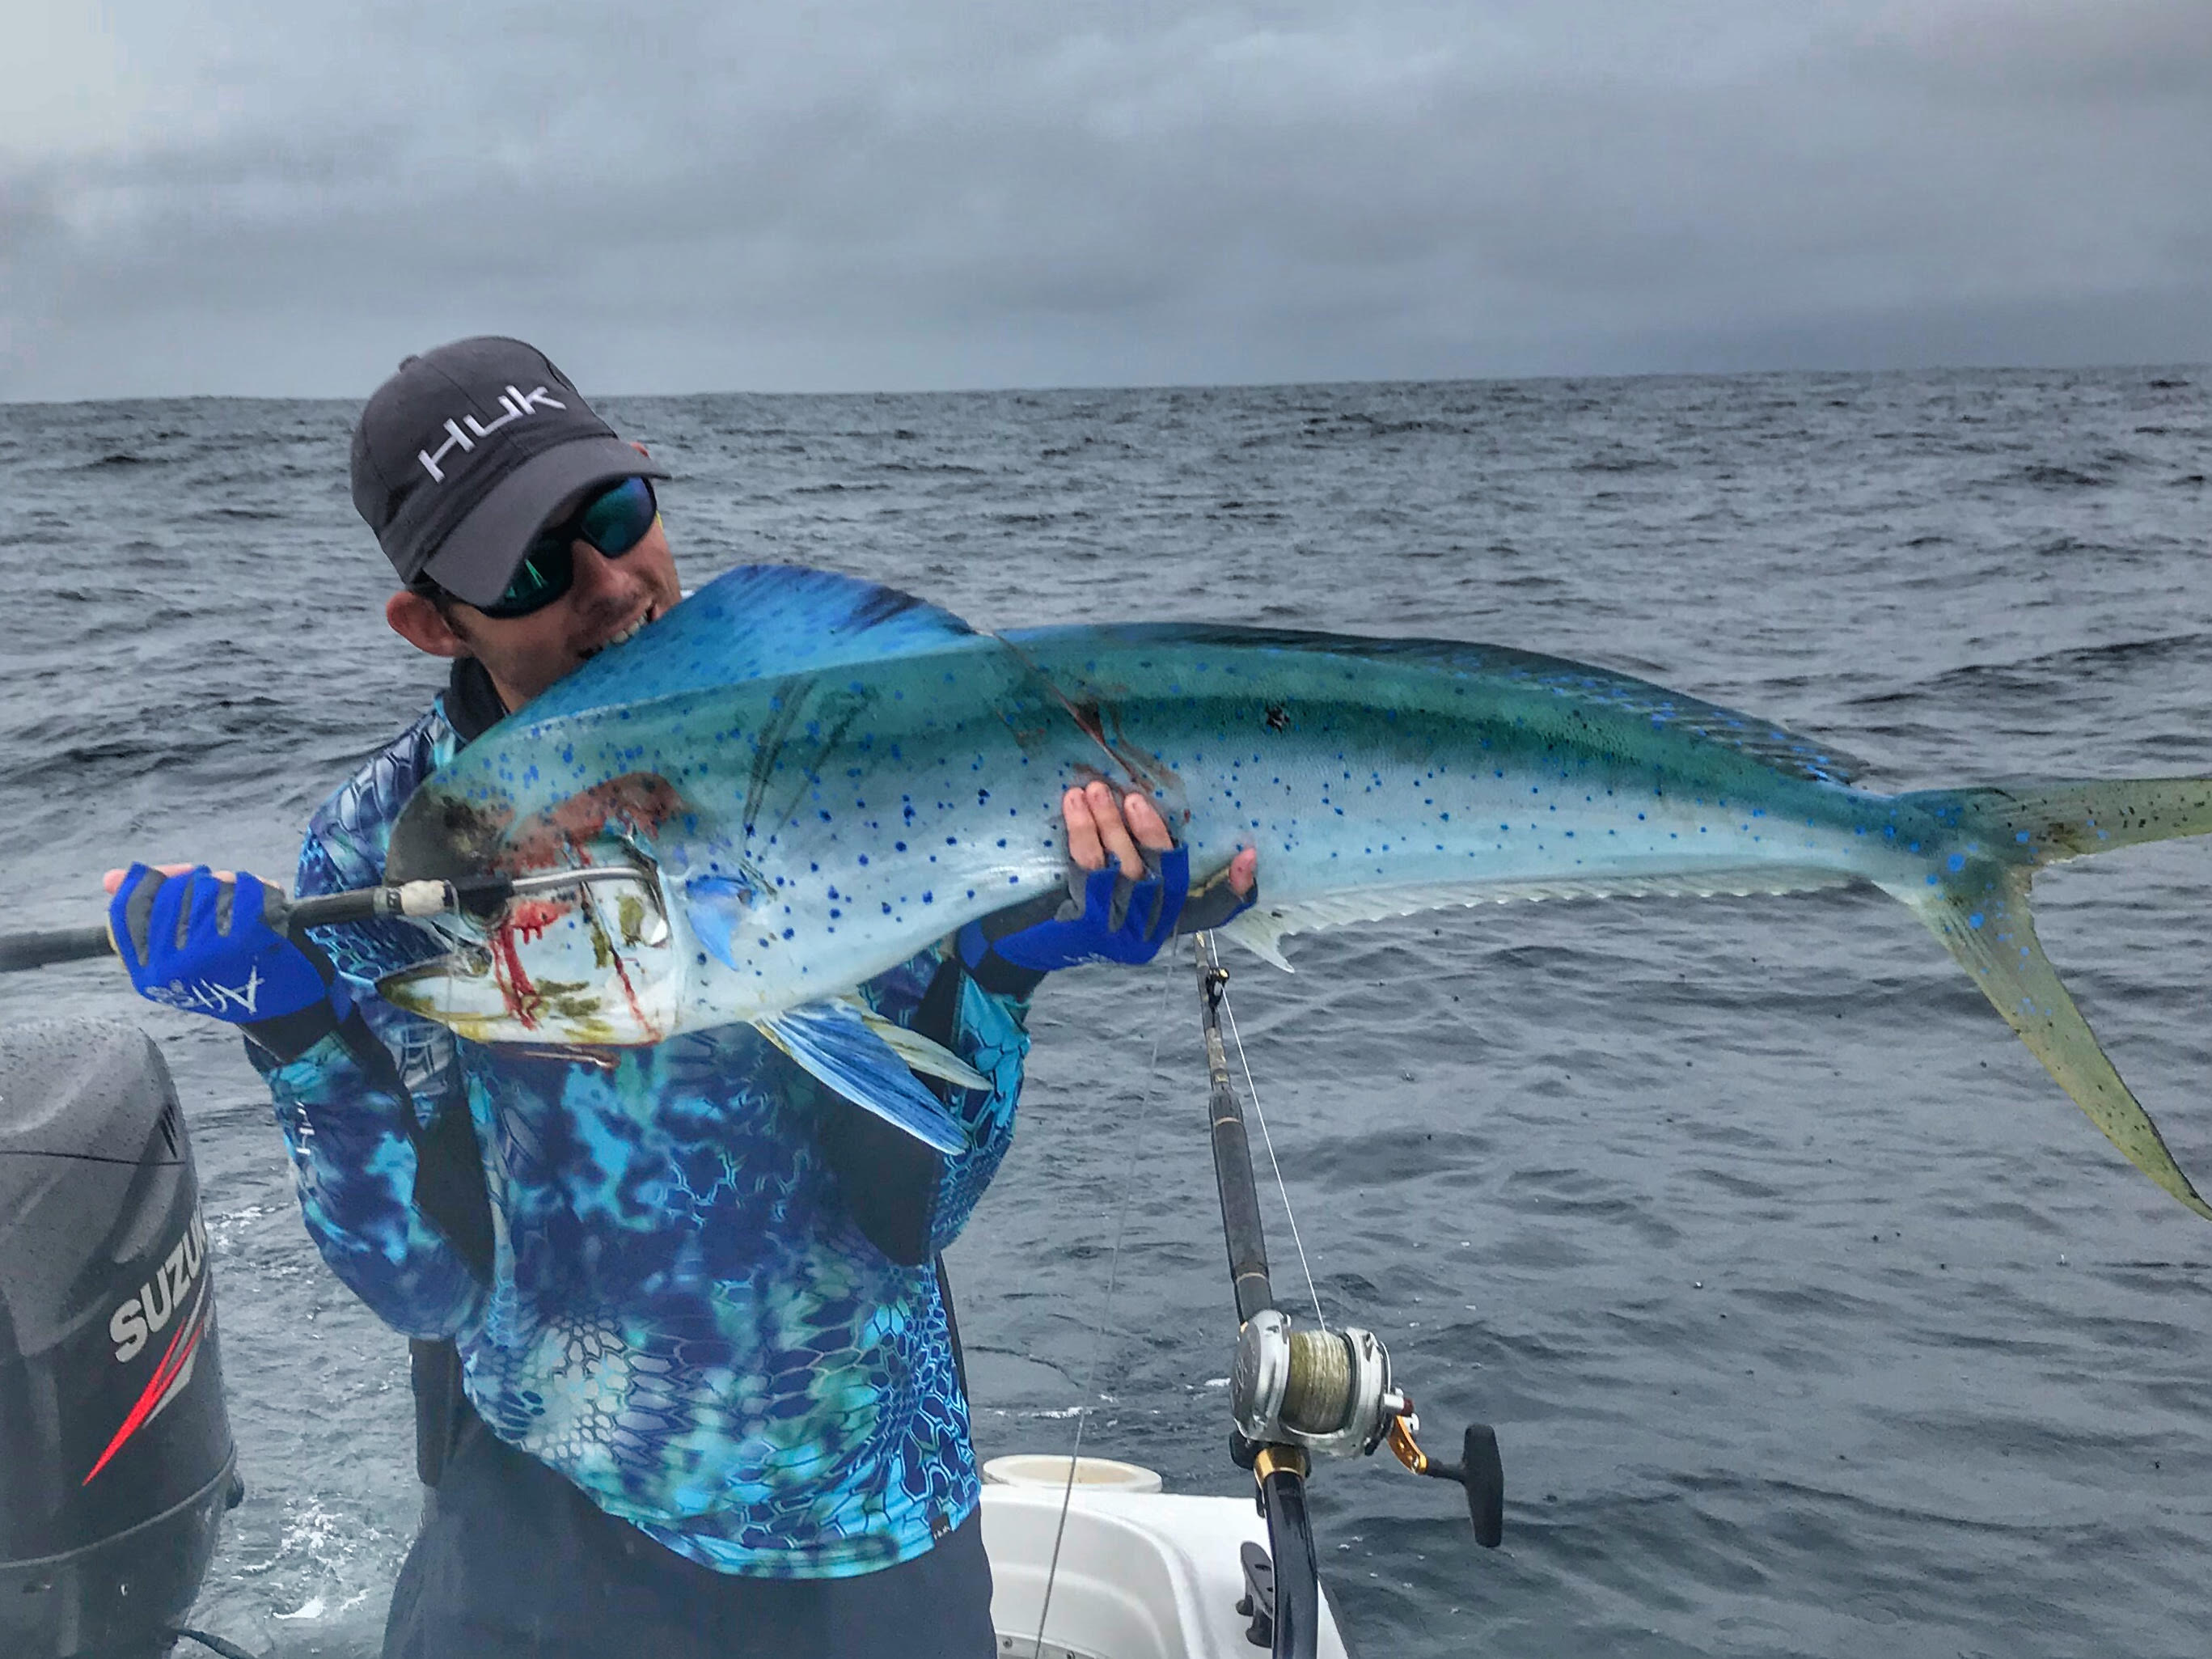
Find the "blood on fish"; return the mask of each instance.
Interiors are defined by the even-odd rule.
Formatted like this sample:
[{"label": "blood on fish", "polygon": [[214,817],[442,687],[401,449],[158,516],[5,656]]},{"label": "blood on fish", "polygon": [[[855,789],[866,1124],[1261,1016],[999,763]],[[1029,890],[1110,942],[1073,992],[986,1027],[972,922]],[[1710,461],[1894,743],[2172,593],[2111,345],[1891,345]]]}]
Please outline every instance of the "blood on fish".
[{"label": "blood on fish", "polygon": [[509,869],[539,869],[555,866],[563,851],[605,835],[611,822],[650,836],[672,818],[690,809],[668,781],[655,773],[630,773],[596,784],[514,825],[507,834],[501,862]]},{"label": "blood on fish", "polygon": [[492,932],[489,943],[495,961],[495,973],[510,1010],[526,1029],[535,1029],[537,1023],[532,1008],[543,1000],[520,963],[512,927],[503,924]]},{"label": "blood on fish", "polygon": [[552,923],[574,908],[568,901],[518,900],[511,906],[502,931],[509,931],[524,943],[535,943]]},{"label": "blood on fish", "polygon": [[640,1030],[658,1038],[659,1033],[647,1018],[618,951],[611,952],[611,961]]}]

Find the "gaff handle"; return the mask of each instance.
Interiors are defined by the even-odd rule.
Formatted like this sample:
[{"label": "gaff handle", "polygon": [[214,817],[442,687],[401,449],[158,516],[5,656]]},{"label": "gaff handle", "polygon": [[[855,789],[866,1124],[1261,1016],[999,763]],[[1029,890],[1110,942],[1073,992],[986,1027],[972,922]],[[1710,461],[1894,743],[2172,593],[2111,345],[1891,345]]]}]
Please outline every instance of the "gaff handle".
[{"label": "gaff handle", "polygon": [[[449,912],[465,903],[496,903],[514,895],[515,881],[504,877],[484,877],[458,882],[415,881],[279,902],[265,915],[268,924],[276,932],[392,916],[423,917]],[[107,927],[101,926],[0,934],[0,973],[112,956],[116,951]]]},{"label": "gaff handle", "polygon": [[114,949],[106,927],[103,926],[57,930],[21,932],[0,936],[0,973],[112,955]]},{"label": "gaff handle", "polygon": [[[273,931],[290,934],[304,928],[392,917],[423,918],[463,910],[488,914],[518,896],[567,890],[606,883],[640,887],[654,910],[662,908],[657,884],[649,873],[632,866],[617,865],[514,876],[485,874],[453,880],[414,880],[289,900],[279,898],[264,912],[264,920]],[[115,949],[106,926],[85,928],[0,934],[0,973],[112,955]]]},{"label": "gaff handle", "polygon": [[289,900],[264,915],[271,930],[289,934],[303,928],[393,917],[421,918],[446,914],[466,903],[500,902],[513,896],[514,884],[507,878],[489,877],[451,883],[441,880],[421,880],[393,884]]}]

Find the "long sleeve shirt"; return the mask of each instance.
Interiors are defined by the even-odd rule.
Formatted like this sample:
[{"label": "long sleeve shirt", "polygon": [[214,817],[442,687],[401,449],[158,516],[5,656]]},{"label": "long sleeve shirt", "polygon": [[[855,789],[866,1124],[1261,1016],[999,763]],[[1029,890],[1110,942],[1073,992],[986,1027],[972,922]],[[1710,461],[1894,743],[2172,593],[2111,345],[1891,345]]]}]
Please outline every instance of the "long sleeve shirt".
[{"label": "long sleeve shirt", "polygon": [[[836,1577],[872,1571],[921,1553],[974,1510],[979,1488],[945,1310],[927,1257],[957,1234],[1009,1147],[1027,1042],[1021,1003],[959,981],[951,1044],[993,1087],[950,1092],[968,1147],[941,1163],[917,1266],[893,1261],[857,1224],[844,1186],[860,1176],[827,1154],[825,1135],[846,1106],[745,1025],[690,1034],[653,1047],[586,1050],[480,1046],[376,999],[377,980],[436,952],[435,938],[410,922],[385,921],[319,931],[390,1064],[334,1033],[287,1062],[259,1055],[292,1159],[307,1228],[327,1264],[385,1322],[411,1336],[455,1340],[470,1400],[493,1432],[562,1473],[606,1510],[708,1568],[765,1577]],[[447,712],[464,690],[456,685],[316,811],[305,840],[296,890],[312,895],[380,882],[392,823],[409,795],[465,740]],[[418,1202],[416,1148],[444,1113],[467,1113],[489,1200],[492,1259],[483,1278]],[[908,1024],[943,961],[933,950],[860,988],[878,1012]]]}]

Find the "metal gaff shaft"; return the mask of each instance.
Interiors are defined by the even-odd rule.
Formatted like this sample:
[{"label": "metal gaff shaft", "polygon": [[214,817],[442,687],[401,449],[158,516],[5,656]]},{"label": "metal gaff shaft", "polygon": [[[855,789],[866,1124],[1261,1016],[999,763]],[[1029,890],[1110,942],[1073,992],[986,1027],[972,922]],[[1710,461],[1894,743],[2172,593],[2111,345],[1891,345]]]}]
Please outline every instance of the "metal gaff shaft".
[{"label": "metal gaff shaft", "polygon": [[[448,911],[469,898],[510,896],[519,884],[495,876],[457,885],[442,882],[395,884],[276,902],[265,918],[276,932],[399,915],[423,916]],[[116,948],[107,927],[104,925],[54,931],[0,933],[0,973],[114,955]],[[577,879],[589,879],[598,872],[575,872]]]}]

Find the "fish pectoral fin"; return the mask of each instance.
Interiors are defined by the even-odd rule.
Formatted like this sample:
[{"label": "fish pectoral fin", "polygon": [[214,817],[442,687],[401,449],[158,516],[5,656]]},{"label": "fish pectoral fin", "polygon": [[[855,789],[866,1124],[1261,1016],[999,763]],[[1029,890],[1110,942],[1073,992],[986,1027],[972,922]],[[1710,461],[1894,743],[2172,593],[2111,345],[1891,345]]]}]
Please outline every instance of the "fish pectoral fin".
[{"label": "fish pectoral fin", "polygon": [[940,1153],[951,1156],[968,1149],[967,1134],[942,1103],[921,1085],[901,1055],[847,1003],[830,1001],[806,1005],[752,1022],[757,1030],[794,1062],[831,1090]]},{"label": "fish pectoral fin", "polygon": [[744,972],[732,933],[746,919],[751,890],[746,884],[722,878],[692,878],[683,888],[684,913],[694,938],[723,965],[735,971]]},{"label": "fish pectoral fin", "polygon": [[949,1082],[964,1089],[993,1089],[994,1081],[941,1044],[908,1029],[851,999],[844,999],[844,1005],[852,1008],[869,1030],[883,1041],[911,1071]]}]

